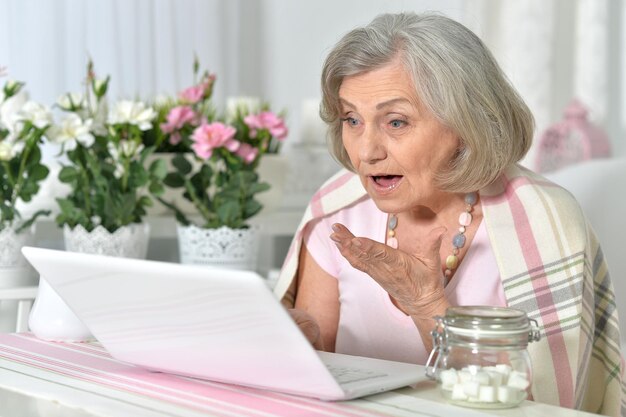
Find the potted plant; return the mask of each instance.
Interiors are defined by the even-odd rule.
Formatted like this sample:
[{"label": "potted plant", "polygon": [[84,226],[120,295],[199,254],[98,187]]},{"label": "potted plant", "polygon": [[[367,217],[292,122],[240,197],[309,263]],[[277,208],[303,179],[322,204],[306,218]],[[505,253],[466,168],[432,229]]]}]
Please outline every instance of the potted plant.
[{"label": "potted plant", "polygon": [[[38,210],[27,215],[25,210],[21,210],[20,205],[30,202],[39,191],[41,182],[48,176],[49,170],[41,161],[41,146],[52,122],[52,118],[48,109],[42,105],[28,100],[28,96],[23,90],[24,82],[7,81],[0,93],[0,179],[2,198],[0,202],[0,265],[4,285],[28,285],[24,280],[31,272],[26,261],[21,254],[21,247],[34,244],[34,223],[40,216],[49,214],[50,210]],[[12,283],[13,278],[18,281]]]},{"label": "potted plant", "polygon": [[57,224],[64,228],[64,237],[67,250],[131,257],[145,257],[149,235],[149,226],[144,221],[147,207],[152,206],[154,197],[163,194],[163,182],[167,169],[163,161],[154,161],[148,166],[146,160],[157,146],[144,146],[143,136],[152,126],[152,122],[156,115],[154,109],[138,101],[121,100],[117,102],[109,109],[106,97],[109,79],[96,79],[91,61],[88,65],[85,94],[63,94],[57,104],[66,116],[54,129],[53,141],[61,145],[62,153],[67,159],[59,173],[59,180],[68,185],[71,190],[69,194],[57,200],[61,212],[56,218]]},{"label": "potted plant", "polygon": [[171,108],[167,115],[166,122],[160,125],[168,143],[187,147],[190,151],[178,153],[171,160],[172,169],[165,178],[165,186],[182,190],[182,198],[191,204],[194,210],[191,214],[180,209],[179,202],[160,198],[161,202],[174,211],[178,224],[179,249],[182,263],[213,264],[235,268],[254,269],[256,261],[257,229],[249,225],[248,220],[259,213],[263,206],[257,199],[257,194],[268,190],[271,186],[259,179],[258,168],[264,155],[277,149],[288,133],[283,118],[271,112],[266,104],[253,113],[245,106],[238,106],[233,113],[218,117],[214,108],[209,102],[215,77],[205,73],[198,84],[186,90],[181,96],[194,97],[191,104],[180,104]]}]

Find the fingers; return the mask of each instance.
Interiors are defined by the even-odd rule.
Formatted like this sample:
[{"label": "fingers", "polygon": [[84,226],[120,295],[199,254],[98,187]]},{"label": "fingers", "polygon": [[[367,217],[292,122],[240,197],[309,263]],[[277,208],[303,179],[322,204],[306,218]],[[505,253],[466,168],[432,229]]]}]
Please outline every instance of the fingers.
[{"label": "fingers", "polygon": [[339,223],[336,223],[332,225],[333,232],[330,236],[331,240],[335,242],[339,249],[345,246],[346,247],[350,245],[355,237],[346,227]]},{"label": "fingers", "polygon": [[428,233],[427,238],[427,242],[429,242],[430,250],[431,254],[436,254],[438,258],[443,238],[447,230],[445,227],[441,226],[433,229]]},{"label": "fingers", "polygon": [[394,250],[386,245],[367,238],[360,237],[356,237],[343,225],[338,223],[333,225],[333,232],[330,237],[336,244],[340,252],[352,266],[364,272],[368,273],[375,262],[382,262],[390,265],[395,263],[396,259],[394,255]]},{"label": "fingers", "polygon": [[395,299],[403,306],[404,311],[410,311],[416,314],[437,302],[444,296],[443,291],[440,251],[443,238],[447,229],[443,227],[437,227],[429,231],[427,235],[418,237],[410,254],[401,249],[396,249],[382,243],[363,237],[356,237],[342,224],[337,223],[332,225],[333,233],[329,236],[336,244],[342,256],[355,268],[369,275]]},{"label": "fingers", "polygon": [[321,331],[317,322],[311,315],[304,311],[299,309],[288,309],[287,311],[298,326],[301,331],[310,343],[317,349],[322,349],[321,342]]},{"label": "fingers", "polygon": [[441,226],[433,229],[427,235],[424,248],[425,248],[424,254],[417,254],[430,269],[436,270],[440,270],[440,252],[443,238],[447,230],[445,227]]}]

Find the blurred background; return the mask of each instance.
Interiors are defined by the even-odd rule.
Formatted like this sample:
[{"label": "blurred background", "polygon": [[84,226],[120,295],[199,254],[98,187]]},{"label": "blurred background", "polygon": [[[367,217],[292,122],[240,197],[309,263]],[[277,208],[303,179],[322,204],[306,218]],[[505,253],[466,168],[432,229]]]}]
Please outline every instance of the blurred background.
[{"label": "blurred background", "polygon": [[[535,114],[538,133],[559,119],[570,100],[577,98],[590,109],[590,118],[608,133],[614,155],[625,155],[626,101],[626,6],[622,0],[524,0],[509,1],[489,0],[318,0],[312,1],[248,0],[0,0],[0,66],[6,66],[9,78],[25,81],[32,98],[51,105],[61,92],[74,91],[81,85],[87,60],[91,57],[100,76],[111,74],[110,97],[150,99],[160,94],[171,94],[191,84],[193,56],[198,55],[201,66],[218,75],[214,98],[221,106],[229,97],[252,96],[268,100],[275,109],[286,109],[291,133],[285,149],[304,143],[313,145],[325,142],[315,123],[321,67],[327,51],[347,30],[366,23],[379,13],[405,11],[436,11],[462,22],[476,32],[487,44]],[[526,160],[533,161],[534,148]]]}]

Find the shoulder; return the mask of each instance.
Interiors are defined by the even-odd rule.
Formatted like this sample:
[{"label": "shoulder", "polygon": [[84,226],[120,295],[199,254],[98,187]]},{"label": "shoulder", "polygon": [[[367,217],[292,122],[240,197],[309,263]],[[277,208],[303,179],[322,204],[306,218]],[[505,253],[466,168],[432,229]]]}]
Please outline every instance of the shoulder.
[{"label": "shoulder", "polygon": [[363,187],[358,176],[348,170],[342,169],[322,185],[312,197],[305,216],[310,220],[320,218],[336,212],[353,204],[367,197],[367,193]]},{"label": "shoulder", "polygon": [[512,165],[492,184],[481,191],[481,198],[488,211],[509,210],[518,216],[524,214],[531,220],[536,219],[545,219],[545,213],[567,220],[572,224],[579,224],[581,228],[586,227],[586,220],[580,205],[571,192],[542,176],[526,168],[516,165]]}]

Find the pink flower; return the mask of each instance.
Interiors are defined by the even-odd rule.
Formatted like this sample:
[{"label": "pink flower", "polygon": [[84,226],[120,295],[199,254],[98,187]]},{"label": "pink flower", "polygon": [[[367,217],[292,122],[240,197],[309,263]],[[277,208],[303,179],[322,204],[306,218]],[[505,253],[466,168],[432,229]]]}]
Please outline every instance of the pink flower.
[{"label": "pink flower", "polygon": [[167,122],[161,124],[161,128],[164,133],[171,133],[178,130],[182,129],[185,124],[193,122],[197,117],[196,113],[188,106],[177,106],[170,110],[167,116]]},{"label": "pink flower", "polygon": [[182,138],[181,134],[178,132],[175,132],[171,133],[169,138],[169,142],[171,145],[175,145],[181,142]]},{"label": "pink flower", "polygon": [[187,123],[194,123],[197,119],[196,113],[188,106],[177,106],[170,110],[167,116],[167,122],[160,125],[161,128],[164,133],[170,133],[169,142],[173,145],[175,145],[181,141],[181,136],[179,132]]},{"label": "pink flower", "polygon": [[233,139],[236,132],[235,128],[218,122],[215,122],[210,124],[204,123],[194,130],[192,137],[193,143],[191,147],[197,156],[203,159],[209,159],[212,155],[213,150],[220,147],[224,147],[233,153],[238,150],[241,144],[239,141]]},{"label": "pink flower", "polygon": [[269,111],[263,112],[256,115],[249,115],[244,118],[244,121],[250,129],[250,136],[254,138],[257,134],[257,129],[267,129],[271,135],[280,141],[284,140],[288,133],[288,130],[283,119]]},{"label": "pink flower", "polygon": [[249,144],[245,143],[241,143],[240,147],[235,153],[243,159],[245,163],[249,164],[253,162],[257,156],[259,152],[259,150]]},{"label": "pink flower", "polygon": [[184,90],[179,93],[179,97],[182,102],[190,104],[194,104],[200,101],[204,96],[205,92],[209,86],[208,83],[202,83],[195,86],[191,86]]}]

